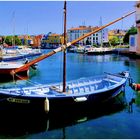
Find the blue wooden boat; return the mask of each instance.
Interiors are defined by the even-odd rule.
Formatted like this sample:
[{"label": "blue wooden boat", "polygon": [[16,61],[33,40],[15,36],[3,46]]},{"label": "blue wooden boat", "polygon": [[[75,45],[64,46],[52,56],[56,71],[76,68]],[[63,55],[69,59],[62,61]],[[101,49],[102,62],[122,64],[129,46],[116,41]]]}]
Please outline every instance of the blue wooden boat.
[{"label": "blue wooden boat", "polygon": [[129,76],[129,72],[124,72],[120,74],[106,74],[97,77],[81,78],[77,80],[70,81],[66,83],[67,87],[66,92],[63,92],[62,89],[63,86],[61,82],[61,84],[56,84],[42,85],[29,87],[5,89],[0,89],[0,108],[5,109],[6,106],[9,110],[9,108],[22,110],[37,111],[41,110],[46,112],[53,111],[58,111],[58,112],[64,109],[68,110],[72,110],[78,107],[78,108],[82,109],[82,107],[86,107],[88,105],[92,105],[99,104],[103,102],[105,102],[115,97],[120,93],[125,90],[126,81]]}]

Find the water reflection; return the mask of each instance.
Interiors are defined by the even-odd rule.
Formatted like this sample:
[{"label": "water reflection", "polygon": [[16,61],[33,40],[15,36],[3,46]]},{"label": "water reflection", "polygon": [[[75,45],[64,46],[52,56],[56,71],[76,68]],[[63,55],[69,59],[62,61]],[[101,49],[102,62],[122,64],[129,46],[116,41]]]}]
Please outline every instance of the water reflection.
[{"label": "water reflection", "polygon": [[[50,114],[38,113],[32,114],[24,112],[21,110],[17,112],[10,112],[2,113],[0,117],[0,138],[37,138],[33,136],[35,135],[33,134],[38,135],[38,138],[49,138],[49,134],[47,137],[47,134],[53,130],[60,129],[62,130],[62,136],[59,137],[61,138],[67,138],[65,128],[69,126],[74,126],[78,124],[83,123],[102,117],[102,116],[111,115],[118,112],[123,110],[126,106],[126,100],[123,92],[120,95],[113,99],[108,102],[101,104],[98,105],[85,110],[81,109],[79,111],[73,112],[74,111],[69,112],[69,110],[66,111],[62,113],[56,113],[54,112]],[[58,137],[54,137],[57,138],[59,138]]]},{"label": "water reflection", "polygon": [[[119,57],[116,55],[101,55],[91,56],[80,54],[74,54],[68,53],[67,58],[67,78],[68,82],[70,80],[78,79],[82,77],[86,77],[91,76],[102,74],[105,72],[111,72],[113,73],[123,71],[126,69],[122,63],[124,60],[128,60],[128,58],[126,57]],[[62,62],[62,53],[59,53],[55,55],[38,63],[37,70],[34,70],[30,69],[29,79],[26,80],[30,80],[33,83],[48,84],[52,83],[61,82],[63,77],[62,72],[63,63]],[[12,82],[9,84],[6,78],[4,79],[3,77],[0,82],[2,88],[3,84],[5,87],[10,85]],[[30,84],[24,80],[22,81],[23,80],[19,81],[16,81],[17,84],[25,85],[26,86],[30,86]]]},{"label": "water reflection", "polygon": [[136,106],[138,106],[140,110],[140,90],[139,92],[137,91],[134,93],[136,94],[135,99]]},{"label": "water reflection", "polygon": [[140,59],[131,59],[131,57],[128,61],[127,58],[124,62],[124,65],[127,66],[129,73],[130,71],[131,76],[133,79],[135,83],[140,83]]},{"label": "water reflection", "polygon": [[89,56],[90,55],[78,54],[74,55],[76,54],[68,54],[68,57],[70,61],[81,63],[84,62],[89,62],[87,63],[94,62],[107,62],[120,61],[129,60],[129,58],[127,57],[120,57],[117,55],[111,54],[113,55],[108,54],[104,55],[95,55],[97,56],[93,55]]},{"label": "water reflection", "polygon": [[80,123],[101,117],[101,116],[110,115],[119,111],[123,110],[127,105],[126,99],[124,94],[123,91],[120,95],[113,99],[108,102],[102,103],[103,104],[99,104],[93,107],[94,106],[84,109],[83,108],[78,111],[77,109],[75,112],[73,111],[70,112],[69,110],[64,112],[65,113],[55,114],[56,113],[49,114],[49,124],[48,131],[51,130],[65,127],[66,126],[74,125],[75,124]]}]

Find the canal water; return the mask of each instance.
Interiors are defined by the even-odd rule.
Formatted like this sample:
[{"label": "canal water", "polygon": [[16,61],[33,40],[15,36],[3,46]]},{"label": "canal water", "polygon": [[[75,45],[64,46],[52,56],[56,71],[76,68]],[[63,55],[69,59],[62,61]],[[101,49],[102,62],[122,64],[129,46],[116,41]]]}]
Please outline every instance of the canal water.
[{"label": "canal water", "polygon": [[[0,138],[22,138],[33,139],[37,138],[42,139],[60,139],[64,138],[69,139],[78,139],[82,138],[87,139],[89,138],[94,139],[102,138],[103,139],[133,139],[140,138],[140,132],[139,134],[140,126],[139,124],[140,120],[140,94],[132,90],[127,83],[125,94],[122,94],[122,97],[115,100],[108,104],[99,106],[95,106],[92,110],[82,113],[82,111],[76,112],[75,113],[65,112],[62,114],[52,114],[49,116],[42,114],[19,114],[1,115],[0,126]],[[129,71],[133,79],[136,83],[140,83],[140,60],[132,59],[124,56],[111,54],[109,55],[91,55],[89,56],[84,54],[68,53],[67,56],[67,80],[72,80],[84,77],[88,77],[93,76],[104,74],[104,72],[115,73],[125,71]],[[0,86],[5,88],[12,87],[17,85],[22,86],[30,86],[32,85],[62,82],[62,71],[63,62],[62,64],[63,57],[62,53],[58,53],[53,56],[38,63],[37,69],[36,71],[30,70],[29,80],[17,81],[16,84],[12,82],[6,83],[1,83]],[[129,104],[132,99],[135,99],[135,103],[132,103],[131,110]],[[44,53],[46,53],[50,50],[44,50]]]}]

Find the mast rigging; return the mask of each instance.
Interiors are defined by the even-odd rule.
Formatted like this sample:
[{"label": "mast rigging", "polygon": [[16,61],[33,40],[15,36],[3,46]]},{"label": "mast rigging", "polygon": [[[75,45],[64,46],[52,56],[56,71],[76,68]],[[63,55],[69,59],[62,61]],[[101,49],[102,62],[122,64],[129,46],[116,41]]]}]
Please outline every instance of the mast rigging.
[{"label": "mast rigging", "polygon": [[65,0],[64,5],[64,46],[65,46],[63,54],[63,92],[66,92],[66,47],[67,41],[66,38],[67,40],[66,35],[67,37],[66,32],[66,9],[67,11],[66,6],[66,0]]}]

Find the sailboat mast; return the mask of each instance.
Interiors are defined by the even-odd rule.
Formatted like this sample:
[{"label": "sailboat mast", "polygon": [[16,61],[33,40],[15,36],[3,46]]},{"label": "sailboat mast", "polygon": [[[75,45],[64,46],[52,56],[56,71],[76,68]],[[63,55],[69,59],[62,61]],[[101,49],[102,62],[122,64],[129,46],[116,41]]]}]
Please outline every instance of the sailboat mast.
[{"label": "sailboat mast", "polygon": [[[101,49],[103,46],[103,30],[101,30]],[[102,25],[102,17],[100,17],[100,28]]]},{"label": "sailboat mast", "polygon": [[13,44],[11,45],[15,46],[15,10],[13,13]]},{"label": "sailboat mast", "polygon": [[[65,48],[63,54],[63,92],[66,92],[66,47]],[[64,2],[64,45],[66,46],[67,42],[66,39],[66,0]]]}]

